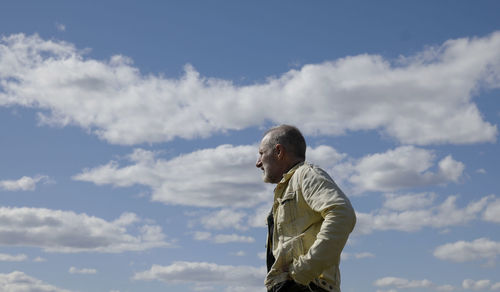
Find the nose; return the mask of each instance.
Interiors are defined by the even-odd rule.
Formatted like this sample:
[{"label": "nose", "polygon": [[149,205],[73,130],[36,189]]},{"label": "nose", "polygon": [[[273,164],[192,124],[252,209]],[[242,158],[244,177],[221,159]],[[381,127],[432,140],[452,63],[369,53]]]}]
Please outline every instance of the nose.
[{"label": "nose", "polygon": [[256,166],[257,168],[261,168],[262,166],[262,162],[260,158],[258,158],[256,162]]}]

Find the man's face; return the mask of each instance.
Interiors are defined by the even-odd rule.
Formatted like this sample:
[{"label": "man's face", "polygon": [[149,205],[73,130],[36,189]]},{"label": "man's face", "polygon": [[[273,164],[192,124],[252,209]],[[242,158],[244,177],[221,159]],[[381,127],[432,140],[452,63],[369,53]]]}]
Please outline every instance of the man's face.
[{"label": "man's face", "polygon": [[259,149],[259,156],[256,163],[256,167],[263,170],[263,178],[264,182],[271,183],[278,183],[282,179],[283,173],[280,160],[274,147],[269,143],[269,135],[266,135],[262,140]]}]

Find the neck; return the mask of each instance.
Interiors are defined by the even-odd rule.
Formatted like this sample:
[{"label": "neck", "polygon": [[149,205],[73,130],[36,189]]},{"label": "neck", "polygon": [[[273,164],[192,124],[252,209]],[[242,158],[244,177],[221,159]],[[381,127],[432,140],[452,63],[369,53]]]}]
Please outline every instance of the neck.
[{"label": "neck", "polygon": [[297,158],[298,159],[291,160],[287,167],[286,168],[284,173],[287,173],[289,171],[298,164],[304,161],[305,160],[301,159]]}]

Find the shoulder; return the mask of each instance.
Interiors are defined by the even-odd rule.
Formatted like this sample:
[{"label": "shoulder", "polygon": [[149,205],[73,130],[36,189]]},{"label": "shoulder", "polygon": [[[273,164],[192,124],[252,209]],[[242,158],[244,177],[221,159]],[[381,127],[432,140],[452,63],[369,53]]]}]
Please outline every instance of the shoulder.
[{"label": "shoulder", "polygon": [[296,170],[296,173],[300,176],[324,176],[324,175],[328,176],[328,174],[323,169],[316,165],[306,161]]},{"label": "shoulder", "polygon": [[300,181],[309,180],[313,180],[317,179],[322,180],[326,180],[333,181],[333,179],[329,176],[327,172],[318,166],[313,164],[309,162],[304,162],[296,171],[294,176],[296,180]]}]

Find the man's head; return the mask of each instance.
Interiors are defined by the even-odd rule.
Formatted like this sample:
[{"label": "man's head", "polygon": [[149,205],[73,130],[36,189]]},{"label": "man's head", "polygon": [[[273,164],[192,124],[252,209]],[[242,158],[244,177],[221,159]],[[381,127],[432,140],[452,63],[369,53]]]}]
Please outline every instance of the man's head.
[{"label": "man's head", "polygon": [[278,183],[286,172],[296,164],[305,160],[306,143],[304,138],[300,131],[295,127],[288,125],[282,125],[269,129],[263,136],[259,149],[259,157],[256,163],[256,166],[264,171],[263,177],[264,181],[270,183]]}]

